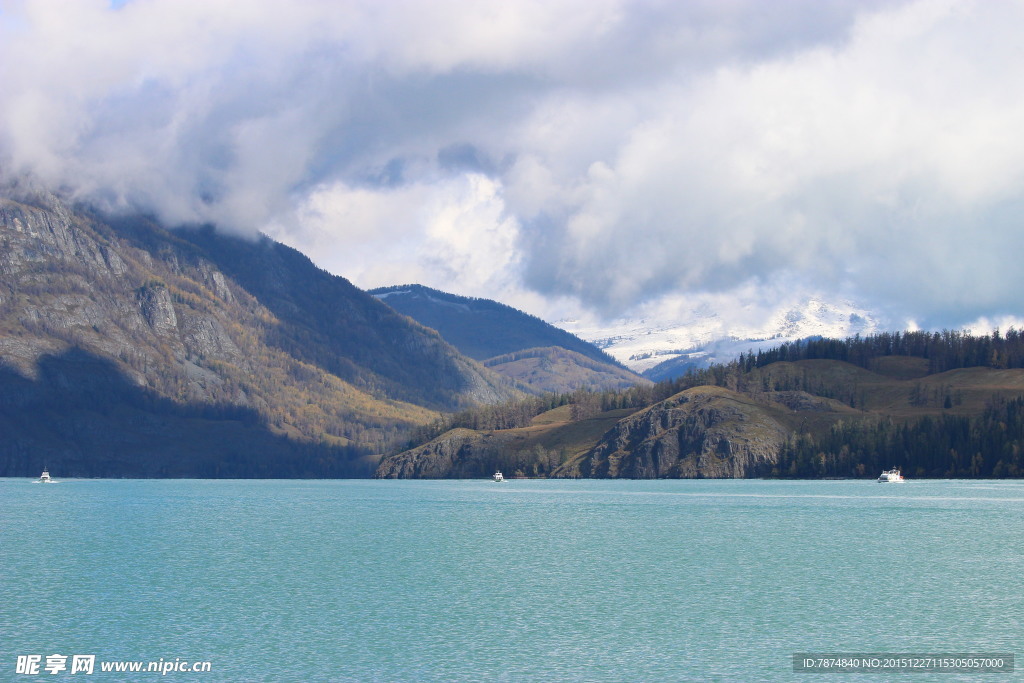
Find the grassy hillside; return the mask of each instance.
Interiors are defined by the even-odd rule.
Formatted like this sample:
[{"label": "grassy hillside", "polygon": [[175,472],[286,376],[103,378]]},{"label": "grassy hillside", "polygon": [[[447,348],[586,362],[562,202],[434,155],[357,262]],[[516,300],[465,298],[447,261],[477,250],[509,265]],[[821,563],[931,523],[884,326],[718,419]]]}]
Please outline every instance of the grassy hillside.
[{"label": "grassy hillside", "polygon": [[[1024,476],[1024,382],[1024,368],[966,367],[930,373],[927,359],[895,355],[870,358],[865,367],[829,358],[780,361],[761,366],[734,363],[650,387],[635,387],[625,392],[575,393],[569,403],[534,418],[530,425],[508,430],[462,431],[459,449],[447,453],[449,464],[427,476],[484,476],[489,465],[504,462],[511,471],[544,476],[589,477],[877,476],[880,467],[902,466],[915,476]],[[423,464],[445,449],[446,434],[429,443],[383,460],[377,476],[409,476],[410,470],[392,466],[413,454]],[[472,453],[476,467],[460,470],[460,453]]]},{"label": "grassy hillside", "polygon": [[793,362],[780,362],[752,370],[739,385],[751,393],[796,389],[820,396],[832,398],[864,411],[902,419],[947,413],[961,415],[979,415],[992,400],[1011,398],[1024,394],[1024,369],[999,370],[983,367],[962,368],[926,375],[927,361],[919,358],[891,357],[877,360],[872,371],[842,361],[824,360],[808,360]]},{"label": "grassy hillside", "polygon": [[648,385],[650,381],[618,366],[594,360],[576,352],[558,346],[534,349],[529,349],[488,359],[482,362],[484,366],[529,388],[536,393],[566,393],[581,389],[603,391],[623,389],[636,385]]}]

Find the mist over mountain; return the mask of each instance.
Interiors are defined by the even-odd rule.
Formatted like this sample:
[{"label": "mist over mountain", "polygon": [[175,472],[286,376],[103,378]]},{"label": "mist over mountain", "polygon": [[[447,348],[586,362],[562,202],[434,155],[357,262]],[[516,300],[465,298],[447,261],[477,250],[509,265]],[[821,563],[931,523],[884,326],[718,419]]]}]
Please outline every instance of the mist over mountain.
[{"label": "mist over mountain", "polygon": [[209,227],[169,231],[152,219],[136,214],[109,216],[21,184],[6,189],[0,197],[0,425],[0,475],[31,475],[46,465],[63,476],[357,476],[371,472],[376,454],[411,427],[429,421],[438,413],[521,396],[512,383],[459,353],[434,332],[398,314],[340,277],[328,274],[294,250],[264,238],[249,240],[221,235]]}]

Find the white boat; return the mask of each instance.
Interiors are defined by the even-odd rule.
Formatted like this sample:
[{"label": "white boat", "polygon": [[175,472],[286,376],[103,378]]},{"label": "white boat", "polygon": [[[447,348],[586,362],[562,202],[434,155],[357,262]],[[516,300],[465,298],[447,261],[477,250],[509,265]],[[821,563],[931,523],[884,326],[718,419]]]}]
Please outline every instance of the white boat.
[{"label": "white boat", "polygon": [[51,477],[47,469],[44,469],[40,477],[35,483],[56,483]]},{"label": "white boat", "polygon": [[880,483],[901,483],[905,481],[898,467],[890,470],[884,470],[877,480]]},{"label": "white boat", "polygon": [[493,480],[496,482],[503,482],[504,480],[503,473],[502,475],[501,471],[496,471],[493,476]]}]

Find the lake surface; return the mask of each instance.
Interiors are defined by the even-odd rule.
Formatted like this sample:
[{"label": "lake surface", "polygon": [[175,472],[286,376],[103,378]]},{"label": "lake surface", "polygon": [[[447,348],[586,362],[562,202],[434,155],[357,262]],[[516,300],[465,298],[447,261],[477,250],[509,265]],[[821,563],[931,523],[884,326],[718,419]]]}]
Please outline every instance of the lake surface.
[{"label": "lake surface", "polygon": [[[47,486],[20,479],[0,479],[0,680],[123,680],[125,675],[99,672],[99,661],[209,661],[210,672],[139,673],[133,680],[548,681],[823,680],[823,676],[793,672],[794,652],[961,652],[1024,653],[1024,482],[911,481],[901,485],[858,481],[363,481],[69,480]],[[95,674],[15,676],[17,656],[32,655],[96,655]],[[906,681],[1021,679],[1023,660],[1012,674],[903,674]],[[843,681],[901,678],[850,674]]]}]

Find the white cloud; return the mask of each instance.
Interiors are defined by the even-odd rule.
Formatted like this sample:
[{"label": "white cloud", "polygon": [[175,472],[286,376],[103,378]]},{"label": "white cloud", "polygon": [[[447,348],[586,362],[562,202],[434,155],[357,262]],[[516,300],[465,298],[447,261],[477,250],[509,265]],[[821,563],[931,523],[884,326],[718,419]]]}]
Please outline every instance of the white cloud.
[{"label": "white cloud", "polygon": [[523,296],[517,277],[519,224],[505,213],[500,183],[477,172],[435,182],[409,184],[389,189],[354,187],[341,183],[320,187],[310,194],[290,223],[278,223],[269,228],[272,235],[310,255],[323,268],[346,275],[364,287],[417,283],[469,296],[486,291],[505,301]]},{"label": "white cloud", "polygon": [[[1022,59],[1011,27],[1021,11],[999,3],[918,3],[857,23],[847,41],[757,63],[725,66],[679,85],[667,84],[636,104],[639,114],[619,138],[614,157],[602,159],[600,174],[576,175],[583,187],[550,195],[548,213],[565,218],[563,256],[551,289],[570,288],[591,304],[616,310],[647,295],[676,290],[732,291],[750,275],[765,278],[788,271],[834,291],[852,284],[896,314],[919,313],[933,320],[963,315],[975,307],[1015,306],[1012,290],[1024,283],[1003,247],[1017,246],[1019,230],[1005,219],[1019,201],[1024,173],[1024,150],[1014,132],[1024,101]],[[533,176],[543,176],[544,159],[529,158]],[[561,148],[573,148],[573,129],[565,127]],[[974,59],[978,52],[1000,56]],[[565,166],[558,158],[549,167]]]},{"label": "white cloud", "polygon": [[285,5],[267,0],[132,0],[114,10],[106,0],[59,3],[25,0],[4,5],[0,21],[0,170],[30,173],[111,205],[153,208],[169,221],[211,220],[236,231],[269,230],[362,287],[416,281],[461,293],[502,299],[545,316],[579,302],[606,316],[686,297],[704,297],[742,322],[772,300],[780,282],[798,293],[850,297],[894,319],[941,326],[1014,314],[1024,277],[1014,261],[1024,239],[1017,220],[1024,201],[1024,141],[1015,130],[1024,113],[1024,59],[1016,32],[1024,17],[1022,5],[971,0],[717,1],[608,0],[418,1],[310,0]]}]

